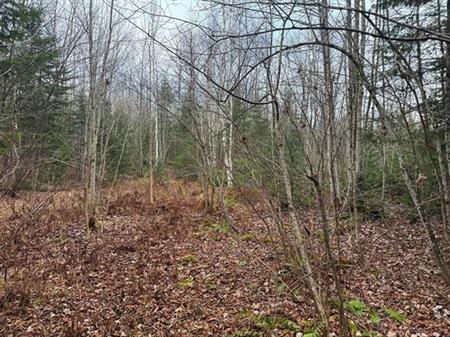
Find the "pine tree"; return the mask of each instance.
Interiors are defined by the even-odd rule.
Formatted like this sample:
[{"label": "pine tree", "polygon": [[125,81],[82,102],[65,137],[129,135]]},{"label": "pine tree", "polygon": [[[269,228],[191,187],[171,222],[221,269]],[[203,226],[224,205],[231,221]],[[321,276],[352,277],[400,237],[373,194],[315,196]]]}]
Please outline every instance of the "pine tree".
[{"label": "pine tree", "polygon": [[47,34],[44,26],[42,9],[24,4],[14,3],[9,0],[3,8],[1,16],[2,27],[0,33],[0,116],[4,122],[0,128],[0,154],[4,155],[0,176],[7,175],[15,166],[16,174],[10,174],[9,185],[14,185],[31,173],[29,169],[19,173],[21,168],[15,165],[26,152],[26,161],[34,161],[34,166],[44,158],[48,158],[61,151],[63,133],[68,131],[66,101],[66,93],[68,88],[65,84],[67,80],[67,75],[64,68],[60,63],[60,58],[54,37]]}]

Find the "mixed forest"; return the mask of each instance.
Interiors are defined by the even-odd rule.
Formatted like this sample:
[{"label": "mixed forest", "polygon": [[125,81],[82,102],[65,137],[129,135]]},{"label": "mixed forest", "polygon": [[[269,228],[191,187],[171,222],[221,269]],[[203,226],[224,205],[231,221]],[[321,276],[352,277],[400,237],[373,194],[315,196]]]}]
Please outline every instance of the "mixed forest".
[{"label": "mixed forest", "polygon": [[51,336],[74,337],[88,336],[363,337],[450,337],[450,1],[434,0],[177,0],[0,0],[0,336]]}]

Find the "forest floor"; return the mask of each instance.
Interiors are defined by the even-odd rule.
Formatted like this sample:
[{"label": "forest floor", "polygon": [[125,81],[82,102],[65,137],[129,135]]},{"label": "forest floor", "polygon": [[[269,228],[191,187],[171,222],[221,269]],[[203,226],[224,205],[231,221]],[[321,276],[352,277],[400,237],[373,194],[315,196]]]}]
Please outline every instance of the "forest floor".
[{"label": "forest floor", "polygon": [[[100,211],[102,230],[91,235],[86,235],[82,219],[81,195],[80,191],[22,194],[20,199],[2,199],[0,209],[0,277],[0,336],[62,336],[66,337],[99,336],[282,336],[314,336],[313,305],[294,266],[286,263],[279,242],[270,225],[270,213],[260,204],[250,205],[235,193],[228,198],[229,214],[240,233],[233,232],[225,223],[221,211],[205,214],[200,205],[200,192],[195,184],[174,181],[156,188],[157,201],[152,205],[148,202],[147,184],[139,180],[124,183],[112,190],[106,188],[102,193],[111,199],[107,212],[104,202]],[[450,327],[448,319],[449,299],[429,250],[425,234],[419,225],[400,221],[394,218],[387,221],[367,221],[362,224],[364,259],[357,261],[348,257],[342,264],[347,306],[356,336],[408,336],[425,337],[450,336]],[[301,217],[306,227],[314,228],[314,214],[306,213]],[[331,322],[338,320],[334,309]]]}]

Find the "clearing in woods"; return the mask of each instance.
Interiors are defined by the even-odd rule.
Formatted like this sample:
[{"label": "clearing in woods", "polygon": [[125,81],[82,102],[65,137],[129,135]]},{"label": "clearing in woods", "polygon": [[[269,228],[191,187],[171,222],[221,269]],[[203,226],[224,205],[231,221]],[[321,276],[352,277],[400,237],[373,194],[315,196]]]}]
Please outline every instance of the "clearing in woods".
[{"label": "clearing in woods", "polygon": [[[101,205],[103,230],[89,236],[84,233],[81,191],[23,194],[20,199],[3,198],[1,209],[0,265],[2,277],[0,285],[0,336],[294,336],[298,331],[315,337],[312,303],[294,266],[286,262],[270,220],[270,214],[258,200],[257,192],[245,191],[250,198],[243,198],[238,190],[227,191],[229,215],[239,233],[228,226],[220,209],[206,215],[201,206],[201,195],[196,184],[173,181],[156,188],[157,202],[150,206],[147,192],[148,182],[137,180],[123,183],[112,190],[106,188],[102,195],[109,195],[111,202]],[[365,257],[362,261],[342,260],[349,315],[362,336],[378,336],[373,331],[385,336],[450,336],[448,322],[432,310],[445,300],[444,289],[421,227],[394,219],[388,222],[375,221],[362,223]],[[302,214],[303,224],[313,229],[315,213]],[[318,252],[316,258],[323,256]]]}]

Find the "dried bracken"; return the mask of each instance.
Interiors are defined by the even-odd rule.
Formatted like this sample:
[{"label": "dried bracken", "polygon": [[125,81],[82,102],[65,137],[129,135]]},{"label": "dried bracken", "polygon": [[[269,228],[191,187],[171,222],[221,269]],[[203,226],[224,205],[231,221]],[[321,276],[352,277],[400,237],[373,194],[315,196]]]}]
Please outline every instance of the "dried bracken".
[{"label": "dried bracken", "polygon": [[[72,202],[74,192],[66,192],[65,202],[62,194],[39,216],[23,226],[16,244],[8,243],[8,234],[1,238],[1,269],[8,274],[0,286],[0,336],[239,336],[244,335],[291,336],[296,332],[314,331],[313,305],[303,283],[299,283],[294,270],[286,265],[276,237],[245,203],[235,200],[229,214],[244,234],[210,230],[211,224],[224,223],[223,214],[219,211],[207,214],[196,203],[198,188],[194,183],[187,185],[174,181],[155,189],[160,197],[153,205],[148,202],[147,184],[140,180],[122,183],[112,191],[109,211],[102,217],[102,231],[86,236],[84,222],[74,219],[77,205]],[[450,328],[444,314],[447,304],[436,268],[421,229],[406,222],[393,228],[392,223],[366,222],[361,225],[365,259],[361,263],[348,259],[342,271],[346,297],[353,300],[347,304],[352,321],[362,331],[378,331],[383,336],[411,336],[415,334],[449,336]],[[5,218],[1,230],[7,233],[22,220]],[[333,308],[331,321],[337,321],[337,312]],[[265,211],[262,204],[255,203],[260,213]]]}]

